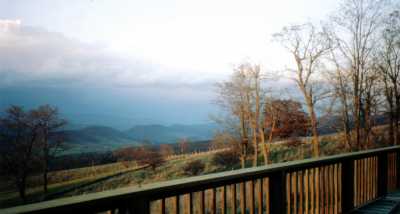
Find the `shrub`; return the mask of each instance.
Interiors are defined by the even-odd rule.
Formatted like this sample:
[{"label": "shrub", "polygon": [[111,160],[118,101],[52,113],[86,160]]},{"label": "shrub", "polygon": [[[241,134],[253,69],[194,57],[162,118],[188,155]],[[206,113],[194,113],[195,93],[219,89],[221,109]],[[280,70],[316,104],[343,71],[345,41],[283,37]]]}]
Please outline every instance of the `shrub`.
[{"label": "shrub", "polygon": [[293,148],[301,146],[304,143],[301,140],[301,139],[294,137],[293,138],[289,138],[286,142],[287,147],[289,148]]},{"label": "shrub", "polygon": [[183,168],[184,174],[186,175],[193,176],[198,175],[204,171],[205,165],[201,160],[195,160],[186,164]]},{"label": "shrub", "polygon": [[217,153],[213,156],[212,163],[215,165],[223,167],[227,167],[231,168],[238,164],[239,164],[240,160],[239,155],[236,150],[231,149],[229,150],[228,150]]}]

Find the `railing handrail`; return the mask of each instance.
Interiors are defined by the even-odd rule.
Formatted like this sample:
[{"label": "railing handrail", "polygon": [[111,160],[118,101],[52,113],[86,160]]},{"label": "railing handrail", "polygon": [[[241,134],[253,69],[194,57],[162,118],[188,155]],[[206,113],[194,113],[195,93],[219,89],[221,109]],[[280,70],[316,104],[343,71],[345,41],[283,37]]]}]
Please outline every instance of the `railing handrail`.
[{"label": "railing handrail", "polygon": [[337,163],[351,159],[353,160],[376,155],[381,153],[400,150],[400,146],[392,146],[377,149],[346,153],[342,154],[301,160],[278,163],[265,166],[254,167],[229,171],[209,174],[200,176],[179,179],[143,185],[140,187],[127,187],[95,193],[91,193],[83,195],[63,198],[25,205],[4,209],[0,209],[0,213],[16,213],[39,212],[47,212],[57,208],[61,208],[70,207],[76,209],[81,207],[87,209],[88,206],[93,206],[94,209],[107,208],[112,209],[115,205],[127,200],[144,198],[149,199],[155,199],[185,193],[189,190],[192,192],[199,190],[231,184],[250,179],[265,177],[267,175],[279,171],[288,172],[306,168],[311,166],[316,167],[333,163]]}]

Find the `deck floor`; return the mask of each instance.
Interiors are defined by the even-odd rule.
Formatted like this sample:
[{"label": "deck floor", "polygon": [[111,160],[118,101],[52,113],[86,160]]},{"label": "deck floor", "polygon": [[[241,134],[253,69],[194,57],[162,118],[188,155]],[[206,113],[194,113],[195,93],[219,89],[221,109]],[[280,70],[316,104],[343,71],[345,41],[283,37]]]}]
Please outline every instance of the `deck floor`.
[{"label": "deck floor", "polygon": [[358,209],[351,213],[358,214],[390,214],[388,213],[400,214],[400,191],[390,193],[385,197],[371,203]]}]

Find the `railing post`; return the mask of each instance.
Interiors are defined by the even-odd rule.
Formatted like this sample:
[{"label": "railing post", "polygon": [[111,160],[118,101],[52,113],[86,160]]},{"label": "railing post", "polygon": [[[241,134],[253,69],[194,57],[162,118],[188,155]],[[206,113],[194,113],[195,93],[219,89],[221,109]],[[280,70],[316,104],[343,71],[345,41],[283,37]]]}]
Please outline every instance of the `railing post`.
[{"label": "railing post", "polygon": [[342,207],[342,213],[346,213],[354,209],[354,160],[352,159],[347,159],[341,162],[342,166],[341,180],[342,182],[341,196],[342,200],[341,199]]},{"label": "railing post", "polygon": [[129,210],[129,214],[149,214],[150,212],[150,201],[147,199],[144,198],[140,199],[135,199],[131,205],[129,207],[129,202],[128,204]]},{"label": "railing post", "polygon": [[386,196],[387,192],[388,172],[388,156],[386,151],[381,153],[378,156],[378,197]]},{"label": "railing post", "polygon": [[285,180],[286,172],[284,171],[279,171],[272,173],[269,177],[269,189],[268,187],[270,198],[269,203],[270,212],[268,213],[281,213],[285,211],[286,209],[286,185]]}]

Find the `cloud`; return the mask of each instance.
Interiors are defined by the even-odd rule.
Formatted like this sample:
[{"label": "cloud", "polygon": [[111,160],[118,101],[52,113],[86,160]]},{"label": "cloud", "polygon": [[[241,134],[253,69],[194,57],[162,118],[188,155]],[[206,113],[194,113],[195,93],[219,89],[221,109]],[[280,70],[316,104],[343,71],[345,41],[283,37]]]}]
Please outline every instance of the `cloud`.
[{"label": "cloud", "polygon": [[174,70],[146,60],[123,56],[108,49],[104,45],[84,43],[75,39],[69,38],[60,33],[50,32],[45,29],[37,27],[25,26],[18,20],[0,20],[0,86],[5,87],[9,86],[28,85],[52,86],[69,85],[111,86],[124,87],[192,87],[203,86],[212,80],[192,71]]}]

